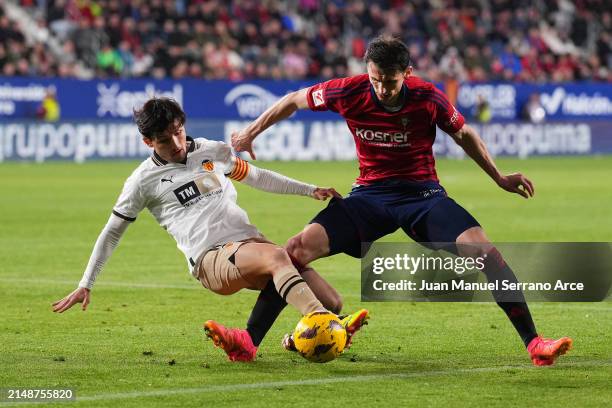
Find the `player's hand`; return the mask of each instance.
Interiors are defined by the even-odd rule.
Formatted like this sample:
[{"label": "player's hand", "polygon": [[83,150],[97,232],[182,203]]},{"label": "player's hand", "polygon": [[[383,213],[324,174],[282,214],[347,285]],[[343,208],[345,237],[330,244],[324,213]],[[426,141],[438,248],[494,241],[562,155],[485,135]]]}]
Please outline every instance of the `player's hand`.
[{"label": "player's hand", "polygon": [[520,173],[514,173],[504,176],[502,176],[498,182],[498,185],[506,191],[518,194],[526,198],[533,197],[535,193],[534,187],[532,182],[526,177]]},{"label": "player's hand", "polygon": [[82,303],[82,310],[85,311],[90,301],[90,290],[86,288],[79,287],[65,297],[53,303],[53,311],[61,313],[67,310],[77,303]]},{"label": "player's hand", "polygon": [[254,137],[252,137],[247,133],[245,129],[241,129],[243,130],[233,132],[231,136],[231,144],[234,149],[238,152],[242,152],[244,151],[248,152],[252,159],[256,161],[256,157],[253,148],[252,144]]},{"label": "player's hand", "polygon": [[335,197],[338,198],[342,198],[342,196],[333,188],[323,188],[317,187],[312,194],[312,197],[317,200],[321,200],[324,201],[328,199],[326,198],[331,198]]}]

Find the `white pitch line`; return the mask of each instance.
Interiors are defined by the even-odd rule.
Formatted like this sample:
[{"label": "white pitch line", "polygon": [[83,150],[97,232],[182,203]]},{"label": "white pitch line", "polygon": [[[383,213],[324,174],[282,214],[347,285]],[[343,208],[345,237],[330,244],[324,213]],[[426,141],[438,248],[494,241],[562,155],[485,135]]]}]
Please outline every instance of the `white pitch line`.
[{"label": "white pitch line", "polygon": [[[175,285],[147,283],[133,283],[125,282],[105,281],[96,282],[96,286],[110,286],[134,288],[172,289],[177,289],[200,290],[203,288],[194,281],[194,285]],[[0,278],[0,282],[5,282],[24,283],[36,285],[45,284],[57,284],[78,285],[78,279],[72,280],[39,279],[15,278]]]},{"label": "white pitch line", "polygon": [[[495,372],[509,370],[544,370],[552,368],[537,368],[525,365],[517,366],[482,367],[458,369],[441,370],[407,373],[392,373],[368,375],[350,376],[282,381],[217,385],[194,388],[170,389],[123,393],[111,393],[80,397],[77,395],[75,402],[126,399],[179,395],[200,394],[218,392],[239,392],[244,390],[315,385],[355,382],[383,381],[401,379],[442,376],[458,374],[473,374]],[[569,367],[612,367],[612,361],[605,360],[603,361],[593,361],[569,363],[561,363],[551,369],[557,369]],[[11,403],[0,403],[0,406],[19,404],[10,402]]]}]

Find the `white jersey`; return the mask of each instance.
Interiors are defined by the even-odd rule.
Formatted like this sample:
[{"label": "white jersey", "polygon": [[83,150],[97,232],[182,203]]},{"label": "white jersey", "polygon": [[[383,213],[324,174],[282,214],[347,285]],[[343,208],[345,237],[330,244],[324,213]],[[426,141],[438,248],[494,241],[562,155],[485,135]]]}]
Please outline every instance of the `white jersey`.
[{"label": "white jersey", "polygon": [[222,142],[199,139],[194,140],[188,137],[188,150],[186,163],[168,163],[155,153],[138,167],[126,181],[122,192],[113,209],[113,214],[129,221],[134,221],[141,210],[147,208],[158,222],[177,241],[177,246],[184,254],[187,259],[191,273],[198,257],[207,250],[226,243],[261,236],[256,227],[251,224],[245,211],[236,204],[237,193],[231,181],[226,175],[234,169],[236,161],[229,146]]}]

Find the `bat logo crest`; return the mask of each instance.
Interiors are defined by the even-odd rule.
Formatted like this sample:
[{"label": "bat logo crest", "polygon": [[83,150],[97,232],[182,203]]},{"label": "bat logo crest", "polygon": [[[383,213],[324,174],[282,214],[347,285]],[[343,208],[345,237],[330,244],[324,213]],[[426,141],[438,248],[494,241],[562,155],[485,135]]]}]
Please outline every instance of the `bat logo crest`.
[{"label": "bat logo crest", "polygon": [[208,159],[203,161],[201,165],[203,170],[210,172],[214,171],[214,163]]}]

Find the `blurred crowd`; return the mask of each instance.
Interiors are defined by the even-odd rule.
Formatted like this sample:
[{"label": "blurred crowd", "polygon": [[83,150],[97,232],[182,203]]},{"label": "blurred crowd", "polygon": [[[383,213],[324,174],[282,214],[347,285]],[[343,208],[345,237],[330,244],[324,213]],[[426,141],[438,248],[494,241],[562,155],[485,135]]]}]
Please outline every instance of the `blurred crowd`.
[{"label": "blurred crowd", "polygon": [[[5,5],[0,5],[0,75],[81,78],[135,77],[229,79],[234,80],[262,78],[280,79],[327,78],[364,72],[362,57],[368,41],[380,33],[396,35],[409,45],[416,74],[433,81],[452,79],[478,81],[503,80],[534,82],[594,80],[612,81],[612,2],[608,0],[393,0],[382,1],[302,0],[279,1],[275,0],[15,0],[31,21],[8,18]],[[54,38],[58,47],[49,46]]]}]

